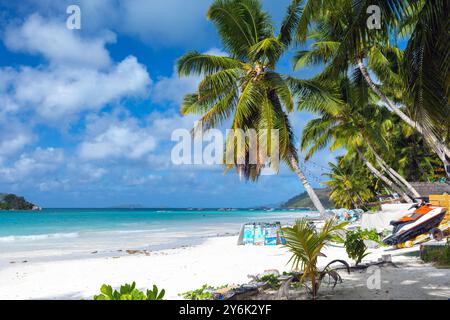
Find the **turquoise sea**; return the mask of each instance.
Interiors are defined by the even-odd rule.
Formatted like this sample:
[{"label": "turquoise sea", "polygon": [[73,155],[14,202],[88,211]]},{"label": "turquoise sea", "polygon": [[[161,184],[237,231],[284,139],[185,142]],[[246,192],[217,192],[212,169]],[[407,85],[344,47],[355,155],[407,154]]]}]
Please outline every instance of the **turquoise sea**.
[{"label": "turquoise sea", "polygon": [[252,209],[234,209],[227,211],[210,209],[45,209],[38,212],[0,211],[0,264],[15,262],[21,262],[33,259],[57,259],[91,254],[104,255],[119,255],[128,249],[135,249],[156,250],[196,244],[208,237],[238,233],[242,224],[249,222],[273,222],[290,223],[303,216],[317,217],[317,212],[306,210],[273,210],[269,211]]}]

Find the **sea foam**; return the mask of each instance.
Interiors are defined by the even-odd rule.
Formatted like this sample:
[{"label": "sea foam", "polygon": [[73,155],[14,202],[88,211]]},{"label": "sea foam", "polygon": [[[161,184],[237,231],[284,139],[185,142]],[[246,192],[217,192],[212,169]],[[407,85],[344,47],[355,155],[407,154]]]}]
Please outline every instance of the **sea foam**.
[{"label": "sea foam", "polygon": [[27,235],[20,235],[0,237],[0,242],[7,242],[26,241],[30,241],[43,240],[52,239],[73,238],[77,238],[79,235],[79,233],[75,232],[71,233],[57,233],[49,234]]}]

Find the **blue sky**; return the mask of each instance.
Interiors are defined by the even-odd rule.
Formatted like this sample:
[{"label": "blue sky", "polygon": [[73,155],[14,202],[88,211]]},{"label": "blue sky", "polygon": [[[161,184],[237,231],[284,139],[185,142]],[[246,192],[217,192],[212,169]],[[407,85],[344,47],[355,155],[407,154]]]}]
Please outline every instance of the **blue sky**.
[{"label": "blue sky", "polygon": [[[195,117],[182,117],[178,112],[181,99],[184,94],[195,90],[198,78],[178,78],[174,70],[174,61],[188,50],[216,53],[223,53],[219,38],[212,24],[205,17],[210,0],[172,0],[158,1],[136,0],[72,0],[68,1],[36,0],[14,1],[0,0],[0,192],[18,193],[45,207],[102,207],[123,204],[139,204],[151,207],[241,207],[280,203],[304,190],[295,175],[284,168],[275,176],[263,176],[257,184],[240,181],[234,172],[224,173],[221,166],[176,166],[171,163],[170,152],[175,143],[169,139],[174,128],[192,128]],[[307,166],[307,174],[314,186],[319,187],[323,168],[335,157],[331,152],[324,151],[317,154]],[[66,29],[66,9],[71,3],[81,7],[81,30]],[[264,5],[276,23],[281,22],[288,0],[276,1],[264,0]],[[295,113],[291,115],[296,135],[299,136],[303,125],[312,115]],[[292,73],[289,57],[284,57],[278,66],[281,72]],[[300,77],[309,77],[315,70],[303,70],[295,74]]]}]

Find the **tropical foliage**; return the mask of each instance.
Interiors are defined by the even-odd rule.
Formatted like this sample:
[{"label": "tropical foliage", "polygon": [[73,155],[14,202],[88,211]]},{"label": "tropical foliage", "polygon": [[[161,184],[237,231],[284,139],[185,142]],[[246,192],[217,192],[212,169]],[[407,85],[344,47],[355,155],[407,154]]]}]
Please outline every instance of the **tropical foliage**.
[{"label": "tropical foliage", "polygon": [[352,209],[360,208],[364,208],[364,206],[375,198],[377,194],[383,194],[385,191],[379,184],[377,179],[373,176],[360,160],[356,158],[350,159],[346,159],[342,157],[337,157],[337,164],[329,163],[331,169],[331,173],[325,174],[331,179],[324,183],[331,189],[330,198],[337,207]]},{"label": "tropical foliage", "polygon": [[[414,130],[430,148],[445,166],[450,163],[450,153],[448,141],[450,107],[449,103],[450,23],[448,16],[450,4],[447,0],[428,1],[420,0],[357,0],[317,0],[301,1],[293,0],[286,21],[296,21],[296,27],[285,28],[291,32],[290,38],[304,45],[308,39],[311,44],[309,48],[297,52],[294,59],[294,67],[299,69],[306,65],[323,65],[323,71],[313,80],[332,81],[356,68],[373,93],[381,100],[376,105],[380,108],[386,108]],[[382,22],[378,30],[370,30],[367,26],[367,7],[374,5],[381,9]],[[398,46],[399,37],[407,38],[408,42],[405,48]],[[377,80],[372,79],[373,75]]]},{"label": "tropical foliage", "polygon": [[227,287],[229,285],[226,285],[218,287],[211,286],[207,284],[204,284],[203,286],[197,289],[185,292],[179,295],[185,299],[188,300],[210,300],[212,299],[214,295],[213,294],[216,290]]},{"label": "tropical foliage", "polygon": [[[375,202],[382,196],[398,195],[407,202],[420,195],[408,181],[443,181],[450,176],[450,100],[449,95],[450,37],[449,0],[291,0],[277,34],[268,13],[263,10],[259,0],[214,0],[206,16],[215,24],[227,54],[222,56],[191,51],[178,60],[178,72],[180,76],[196,75],[202,78],[197,91],[185,96],[181,109],[182,114],[199,114],[201,123],[194,131],[231,123],[231,129],[254,130],[264,136],[262,140],[268,151],[267,155],[258,155],[256,163],[249,163],[250,151],[247,141],[242,148],[233,136],[227,138],[225,152],[229,169],[236,168],[239,175],[253,181],[257,180],[265,164],[273,162],[274,155],[270,147],[274,129],[278,129],[280,141],[279,156],[297,174],[317,209],[323,213],[323,206],[301,169],[294,139],[294,133],[288,114],[295,110],[312,112],[317,116],[304,127],[301,140],[301,149],[306,152],[306,161],[319,150],[329,147],[333,151],[343,148],[347,152],[332,165],[327,184],[331,189],[331,197],[337,206],[356,208]],[[291,48],[293,52],[293,68],[298,71],[311,66],[318,66],[322,70],[311,79],[300,79],[277,72],[277,63]],[[368,6],[375,6],[380,9],[382,23],[374,29],[368,27]]]},{"label": "tropical foliage", "polygon": [[338,262],[344,264],[348,270],[349,266],[345,261],[339,260],[332,261],[323,269],[319,271],[318,262],[318,257],[326,257],[322,252],[331,241],[338,235],[339,231],[342,232],[346,223],[342,223],[336,224],[335,218],[326,220],[323,227],[317,232],[315,226],[305,219],[301,219],[296,221],[295,226],[282,228],[286,239],[286,246],[292,254],[292,258],[288,261],[292,263],[294,269],[301,271],[300,281],[312,295],[313,299],[317,298],[321,282],[327,275],[335,280],[335,285],[341,279],[336,271],[330,267],[331,265]]},{"label": "tropical foliage", "polygon": [[34,206],[35,205],[25,200],[25,198],[12,194],[0,194],[0,210],[32,210]]},{"label": "tropical foliage", "polygon": [[350,258],[354,260],[357,266],[362,260],[362,259],[368,255],[367,249],[368,249],[364,241],[369,240],[373,241],[379,244],[382,244],[380,237],[376,231],[377,230],[370,230],[358,228],[354,230],[347,230],[345,235],[345,239],[339,239],[344,245],[347,253]]},{"label": "tropical foliage", "polygon": [[[200,114],[199,124],[205,129],[218,126],[231,118],[231,127],[237,136],[229,135],[226,142],[225,156],[228,168],[236,167],[238,173],[246,179],[256,180],[265,164],[270,163],[277,165],[272,157],[279,157],[297,174],[318,210],[323,213],[326,211],[298,165],[298,157],[291,124],[287,114],[294,110],[294,99],[287,76],[276,72],[276,64],[287,48],[288,40],[282,34],[276,35],[270,17],[262,8],[260,1],[254,0],[215,0],[206,14],[216,27],[228,56],[219,56],[190,51],[178,60],[178,75],[183,76],[195,75],[203,77],[196,92],[185,96],[181,109],[182,114]],[[243,134],[241,130],[248,132],[252,130],[257,132],[259,139],[258,150],[268,150],[266,155],[260,152],[255,157],[255,164],[248,161],[251,155],[248,140],[242,147],[239,141]],[[273,130],[278,130],[279,143],[276,154],[272,154]]]},{"label": "tropical foliage", "polygon": [[278,290],[281,285],[281,283],[278,276],[274,274],[263,275],[259,280],[262,282],[265,282],[267,287],[271,289]]},{"label": "tropical foliage", "polygon": [[94,300],[162,300],[165,294],[165,289],[159,290],[154,284],[152,290],[146,290],[146,292],[141,291],[136,288],[136,283],[134,282],[131,284],[127,284],[120,286],[119,290],[115,290],[109,285],[104,284],[100,289],[101,294],[94,296]]},{"label": "tropical foliage", "polygon": [[[301,145],[303,151],[307,151],[307,159],[319,150],[329,146],[331,151],[344,147],[348,151],[344,158],[338,158],[339,164],[330,166],[332,171],[328,176],[333,179],[326,183],[332,188],[332,197],[336,205],[347,207],[360,207],[362,203],[366,202],[374,198],[378,194],[373,192],[376,187],[373,180],[369,176],[366,180],[364,176],[371,175],[378,179],[382,185],[399,194],[407,201],[420,196],[416,190],[407,181],[411,176],[404,177],[405,170],[414,162],[421,171],[421,179],[429,178],[435,175],[432,163],[439,163],[439,158],[428,151],[427,147],[422,144],[423,148],[415,153],[404,153],[410,148],[417,149],[417,139],[421,139],[411,128],[399,120],[397,116],[386,109],[377,107],[378,97],[370,94],[369,88],[362,78],[360,73],[358,69],[353,71],[352,80],[345,77],[341,78],[322,86],[321,92],[336,98],[319,104],[314,94],[304,95],[304,99],[298,108],[315,113],[319,116],[307,123],[303,130]],[[367,175],[362,171],[361,166],[367,166]]]},{"label": "tropical foliage", "polygon": [[421,259],[426,262],[433,263],[442,268],[450,268],[450,238],[447,238],[447,243],[442,246],[428,246],[421,251]]}]

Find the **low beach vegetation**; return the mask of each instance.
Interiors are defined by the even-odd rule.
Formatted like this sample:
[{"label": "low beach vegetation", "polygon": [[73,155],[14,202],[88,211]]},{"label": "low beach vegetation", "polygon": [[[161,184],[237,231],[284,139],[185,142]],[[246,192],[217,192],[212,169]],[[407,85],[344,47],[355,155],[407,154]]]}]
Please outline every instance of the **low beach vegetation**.
[{"label": "low beach vegetation", "polygon": [[279,288],[281,284],[278,276],[274,274],[263,275],[259,280],[262,282],[265,282],[267,287],[274,290],[280,289]]},{"label": "low beach vegetation", "polygon": [[311,295],[313,299],[317,298],[321,283],[324,278],[328,277],[334,281],[334,286],[341,281],[341,278],[336,270],[331,265],[338,263],[343,264],[350,273],[350,268],[347,262],[340,260],[334,260],[327,264],[321,271],[318,266],[318,257],[326,257],[323,251],[334,239],[338,232],[342,232],[347,223],[336,223],[335,219],[327,219],[323,227],[319,232],[307,219],[299,219],[293,227],[282,228],[286,239],[286,246],[292,254],[289,262],[291,262],[294,270],[300,271],[299,280]]},{"label": "low beach vegetation", "polygon": [[222,288],[225,288],[229,285],[225,285],[217,287],[211,286],[207,284],[204,284],[203,286],[197,289],[190,291],[185,292],[179,295],[185,299],[188,300],[211,300],[215,291]]},{"label": "low beach vegetation", "polygon": [[355,260],[355,264],[358,265],[362,260],[365,257],[369,254],[367,244],[364,242],[369,240],[381,245],[382,243],[380,235],[373,229],[371,230],[358,228],[354,230],[347,230],[345,236],[345,240],[339,237],[334,238],[339,242],[343,243],[345,247],[347,254],[351,259]]},{"label": "low beach vegetation", "polygon": [[159,290],[156,285],[153,285],[152,291],[148,289],[144,292],[136,288],[136,283],[134,282],[131,284],[125,284],[120,286],[119,290],[115,290],[109,285],[104,284],[100,289],[101,294],[94,296],[93,300],[163,300],[165,293],[165,289]]},{"label": "low beach vegetation", "polygon": [[442,246],[430,246],[422,249],[421,257],[424,262],[429,262],[434,264],[438,267],[445,268],[450,268],[450,239],[448,239],[446,244]]}]

